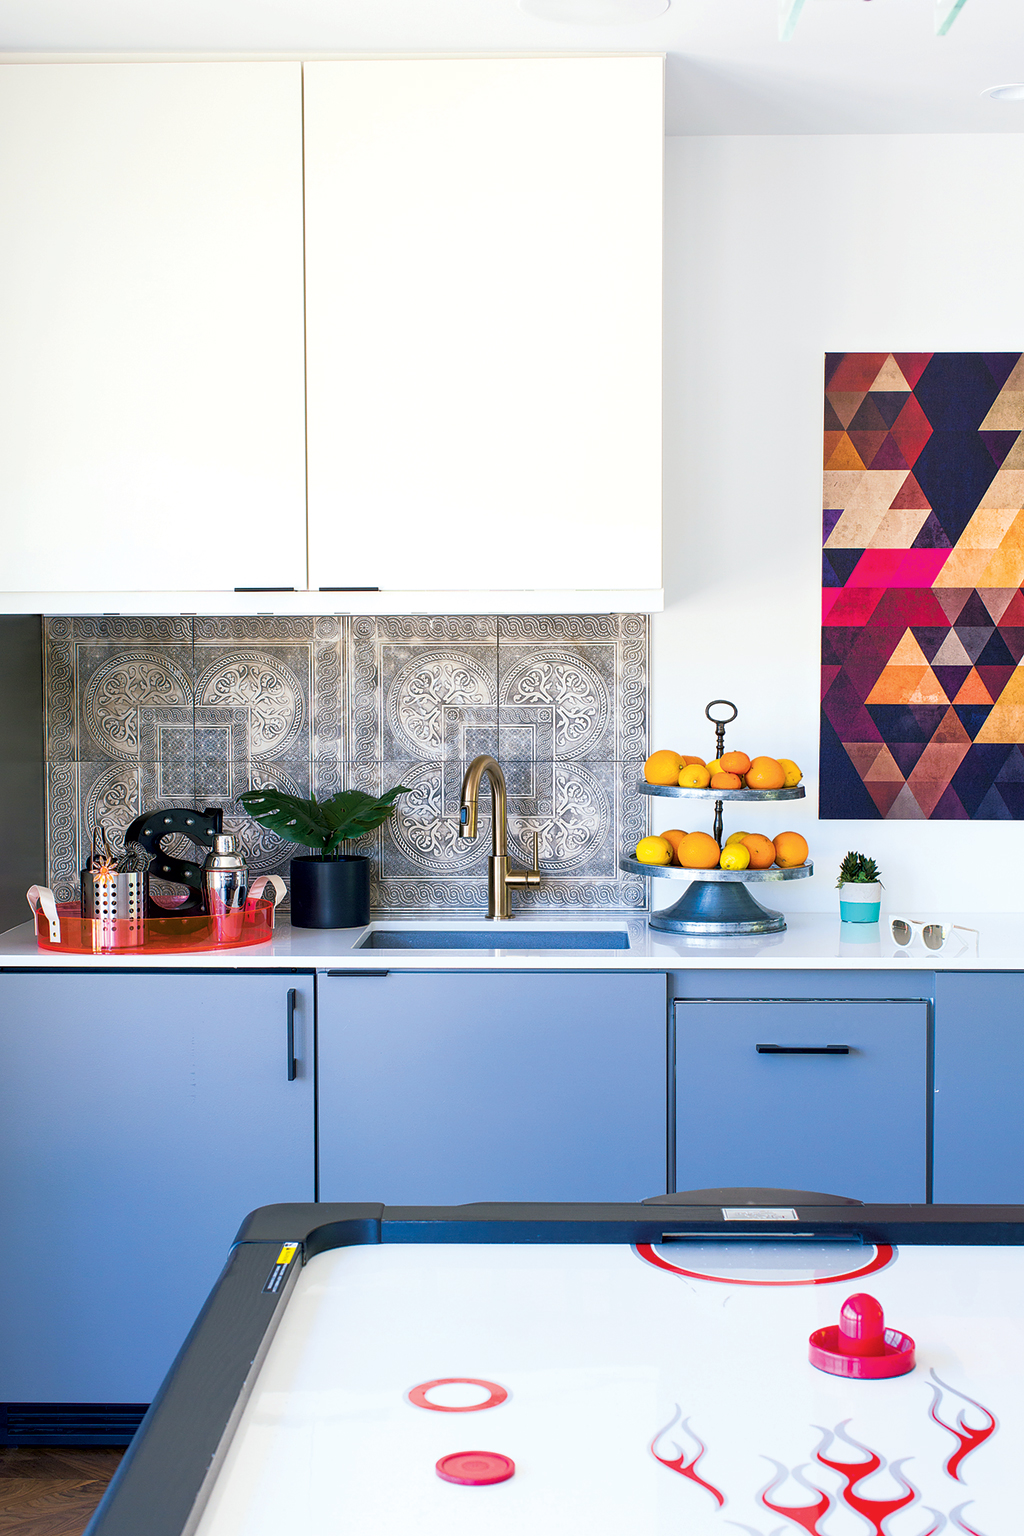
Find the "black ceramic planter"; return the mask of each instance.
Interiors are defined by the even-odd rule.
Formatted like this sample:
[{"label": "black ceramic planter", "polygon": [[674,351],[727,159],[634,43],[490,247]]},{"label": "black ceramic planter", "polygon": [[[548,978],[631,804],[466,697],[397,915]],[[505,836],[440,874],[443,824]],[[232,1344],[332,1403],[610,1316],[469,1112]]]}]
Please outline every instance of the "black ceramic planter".
[{"label": "black ceramic planter", "polygon": [[293,927],[322,929],[345,928],[367,925],[369,919],[369,859],[365,856],[338,856],[331,858],[300,857],[291,860],[291,923]]}]

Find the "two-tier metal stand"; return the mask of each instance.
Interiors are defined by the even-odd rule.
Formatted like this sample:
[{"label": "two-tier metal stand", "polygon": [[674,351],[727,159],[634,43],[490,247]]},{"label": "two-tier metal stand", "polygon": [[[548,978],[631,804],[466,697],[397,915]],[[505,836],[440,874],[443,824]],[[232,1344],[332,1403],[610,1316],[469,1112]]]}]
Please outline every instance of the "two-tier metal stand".
[{"label": "two-tier metal stand", "polygon": [[[751,935],[781,932],[786,929],[785,915],[761,905],[746,888],[751,884],[807,879],[813,872],[813,863],[783,870],[775,867],[737,871],[714,869],[696,871],[674,866],[654,866],[623,856],[618,863],[621,870],[653,878],[690,882],[684,894],[670,907],[651,914],[648,925],[655,930],[707,936]],[[723,802],[738,802],[748,805],[805,798],[803,785],[772,790],[726,790],[653,785],[642,780],[638,787],[643,794],[666,798],[714,801],[714,840],[723,847]],[[735,719],[738,711],[728,700],[714,700],[706,708],[706,717],[716,725],[716,758],[724,751],[725,725]],[[725,721],[716,719],[709,711],[722,704],[734,711]]]}]

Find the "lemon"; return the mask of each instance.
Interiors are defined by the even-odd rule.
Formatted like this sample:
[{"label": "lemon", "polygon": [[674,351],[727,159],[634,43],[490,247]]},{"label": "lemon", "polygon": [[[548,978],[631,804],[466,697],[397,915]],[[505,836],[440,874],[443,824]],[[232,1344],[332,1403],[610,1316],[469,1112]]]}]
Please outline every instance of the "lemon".
[{"label": "lemon", "polygon": [[744,831],[738,831],[730,835],[726,842],[726,847],[740,842],[750,834]]},{"label": "lemon", "polygon": [[714,775],[723,771],[720,759],[716,759],[706,764],[709,774],[709,778]]},{"label": "lemon", "polygon": [[635,857],[638,862],[654,865],[667,865],[672,862],[673,854],[672,844],[664,838],[657,836],[649,836],[640,840],[636,847]]},{"label": "lemon", "polygon": [[720,867],[725,870],[737,871],[747,869],[750,864],[750,851],[741,844],[727,844],[721,855]]},{"label": "lemon", "polygon": [[803,776],[802,771],[793,760],[782,758],[777,760],[785,773],[785,787],[793,787],[800,783]]}]

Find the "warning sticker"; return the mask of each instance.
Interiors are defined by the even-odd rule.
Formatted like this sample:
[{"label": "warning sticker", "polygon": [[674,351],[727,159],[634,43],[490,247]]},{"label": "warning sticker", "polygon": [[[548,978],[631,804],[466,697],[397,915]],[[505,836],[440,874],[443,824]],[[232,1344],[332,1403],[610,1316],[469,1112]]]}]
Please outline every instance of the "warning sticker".
[{"label": "warning sticker", "polygon": [[274,1265],[263,1288],[264,1293],[274,1293],[278,1292],[299,1249],[299,1243],[295,1242],[283,1243]]}]

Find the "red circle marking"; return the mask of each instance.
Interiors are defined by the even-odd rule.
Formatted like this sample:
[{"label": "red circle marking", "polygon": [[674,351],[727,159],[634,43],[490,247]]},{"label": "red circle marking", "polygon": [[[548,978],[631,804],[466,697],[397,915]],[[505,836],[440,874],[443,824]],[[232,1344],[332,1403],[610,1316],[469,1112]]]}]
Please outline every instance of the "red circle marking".
[{"label": "red circle marking", "polygon": [[[442,1378],[415,1385],[407,1394],[408,1401],[418,1407],[446,1413],[459,1413],[480,1411],[497,1406],[504,1402],[508,1396],[507,1390],[498,1384],[485,1380],[473,1378]],[[476,1386],[487,1390],[490,1394],[487,1399],[479,1403],[457,1406],[445,1405],[429,1401],[426,1395],[431,1389],[451,1384],[462,1384]]]},{"label": "red circle marking", "polygon": [[853,1280],[878,1271],[888,1266],[894,1259],[896,1253],[892,1244],[876,1244],[874,1256],[866,1265],[839,1274],[795,1280],[768,1280],[746,1279],[710,1274],[674,1265],[654,1252],[654,1245],[647,1243],[637,1243],[634,1248],[640,1259],[676,1275],[729,1285],[779,1287],[834,1284]]},{"label": "red circle marking", "polygon": [[515,1462],[510,1458],[497,1452],[475,1451],[459,1452],[441,1458],[436,1464],[436,1473],[442,1480],[465,1486],[485,1486],[504,1482],[515,1474]]}]

